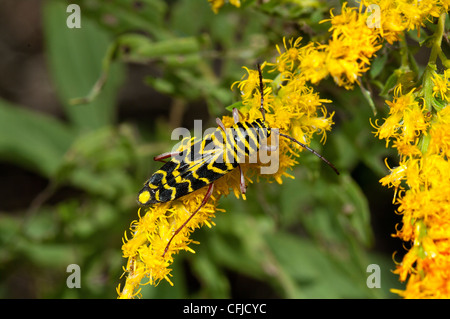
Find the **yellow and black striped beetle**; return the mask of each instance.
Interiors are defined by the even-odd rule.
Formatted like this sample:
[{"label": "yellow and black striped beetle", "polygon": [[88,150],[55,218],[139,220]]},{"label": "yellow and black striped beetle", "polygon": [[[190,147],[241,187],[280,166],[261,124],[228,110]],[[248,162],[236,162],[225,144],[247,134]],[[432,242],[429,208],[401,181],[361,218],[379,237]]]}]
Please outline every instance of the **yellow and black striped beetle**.
[{"label": "yellow and black striped beetle", "polygon": [[[139,193],[137,200],[139,205],[144,206],[171,201],[186,195],[206,186],[209,188],[200,205],[180,227],[176,230],[167,244],[163,256],[167,251],[173,239],[202,207],[207,203],[213,191],[213,186],[215,181],[238,167],[240,171],[240,190],[245,195],[246,189],[244,176],[241,168],[239,159],[251,156],[258,152],[261,147],[266,147],[270,150],[276,150],[276,146],[261,145],[261,142],[269,137],[273,131],[267,126],[265,120],[263,80],[260,66],[258,63],[259,81],[261,100],[260,108],[262,117],[251,122],[239,120],[240,113],[237,109],[233,109],[234,124],[230,129],[226,129],[218,117],[216,121],[219,127],[211,134],[207,135],[201,140],[192,143],[182,151],[165,153],[155,157],[154,161],[162,161],[169,158],[171,159],[167,162],[148,179]],[[326,163],[338,174],[338,170],[324,157],[306,145],[287,135],[277,131],[279,135],[296,143],[314,154]]]}]

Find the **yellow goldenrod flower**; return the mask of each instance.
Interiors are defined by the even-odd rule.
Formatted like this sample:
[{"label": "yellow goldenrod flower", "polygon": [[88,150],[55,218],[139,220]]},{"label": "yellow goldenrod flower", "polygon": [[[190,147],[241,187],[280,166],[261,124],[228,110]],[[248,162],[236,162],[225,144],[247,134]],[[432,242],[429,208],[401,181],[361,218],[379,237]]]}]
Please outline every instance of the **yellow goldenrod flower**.
[{"label": "yellow goldenrod flower", "polygon": [[[390,174],[380,180],[383,185],[395,188],[394,201],[397,197],[398,211],[402,216],[402,226],[394,235],[406,242],[411,242],[412,246],[403,258],[402,262],[397,263],[397,267],[394,272],[399,275],[400,282],[408,280],[405,291],[391,290],[404,298],[450,298],[450,257],[448,250],[450,243],[450,180],[447,175],[450,170],[449,156],[450,134],[449,124],[450,120],[450,109],[448,105],[435,112],[430,110],[421,96],[423,88],[403,94],[399,85],[395,90],[393,101],[387,103],[390,107],[389,116],[381,126],[375,126],[377,130],[376,135],[380,138],[386,139],[388,145],[389,138],[394,140],[393,146],[397,148],[400,156],[400,166],[390,170]],[[433,74],[434,79],[441,78],[442,75]],[[397,189],[401,190],[397,196]]]},{"label": "yellow goldenrod flower", "polygon": [[[383,185],[395,188],[394,199],[398,205],[398,213],[402,215],[402,226],[397,228],[395,236],[406,242],[411,243],[411,247],[396,268],[395,273],[399,275],[400,282],[407,281],[406,290],[391,290],[405,298],[450,298],[450,257],[448,253],[450,246],[450,180],[447,175],[450,169],[449,157],[450,129],[450,107],[448,107],[448,69],[440,75],[433,71],[424,73],[423,83],[433,83],[431,92],[425,84],[404,94],[400,84],[395,88],[393,101],[385,101],[389,107],[389,115],[381,126],[375,122],[376,136],[386,140],[386,148],[393,139],[393,147],[397,149],[400,159],[398,168],[390,169],[390,174],[379,180]],[[402,31],[414,29],[419,29],[425,21],[441,15],[439,25],[443,29],[443,12],[448,9],[448,1],[432,1],[378,0],[370,2],[379,5],[382,13],[380,34],[390,43],[399,39]],[[434,54],[434,60],[430,60],[433,65],[438,54]],[[363,1],[363,5],[368,5],[369,1]]]},{"label": "yellow goldenrod flower", "polygon": [[[329,31],[333,32],[328,44],[306,45],[304,52],[300,52],[300,58],[302,65],[302,69],[307,79],[313,83],[317,83],[328,75],[332,77],[336,84],[350,90],[361,75],[369,70],[371,59],[382,46],[383,40],[391,44],[399,40],[404,31],[419,29],[425,21],[438,16],[448,8],[448,1],[430,0],[415,1],[405,0],[362,0],[359,8],[349,8],[346,2],[343,3],[340,14],[335,16],[332,9],[330,13],[331,18],[322,21],[332,23]],[[378,15],[378,23],[371,24],[370,20],[374,15]],[[369,7],[373,9],[375,5],[377,10],[363,12],[363,7]]]},{"label": "yellow goldenrod flower", "polygon": [[387,186],[392,187],[398,188],[400,185],[402,181],[405,178],[406,174],[407,167],[405,163],[404,163],[393,169],[389,168],[390,172],[390,174],[384,177],[380,180],[380,184],[381,182],[383,186],[389,185]]},{"label": "yellow goldenrod flower", "polygon": [[330,75],[337,84],[348,89],[352,88],[354,84],[358,82],[358,78],[369,69],[370,60],[381,47],[378,31],[367,26],[367,14],[359,14],[357,8],[348,8],[345,2],[342,7],[340,15],[334,15],[333,9],[330,14],[332,18],[321,21],[321,23],[329,21],[331,24],[330,30],[331,34],[330,40],[326,44],[314,43],[309,43],[301,46],[301,38],[297,38],[296,40],[290,39],[288,45],[284,39],[284,46],[285,50],[283,53],[278,46],[277,48],[279,55],[274,64],[279,72],[283,75],[282,79],[288,79],[295,65],[300,64],[300,69],[305,80],[315,84]]},{"label": "yellow goldenrod flower", "polygon": [[[234,86],[237,85],[237,87],[240,91],[242,96],[242,99],[245,104],[247,102],[254,97],[253,93],[259,88],[259,75],[257,70],[250,70],[246,67],[242,67],[247,71],[247,75],[243,75],[242,79],[239,81],[234,82],[231,87],[233,89]],[[257,100],[258,98],[259,97],[255,97]]]},{"label": "yellow goldenrod flower", "polygon": [[389,107],[389,114],[393,114],[402,113],[409,107],[414,105],[418,105],[418,101],[417,103],[413,94],[413,93],[415,89],[412,89],[409,93],[405,94],[402,93],[402,86],[400,83],[394,90],[394,99],[391,103],[391,101],[386,101],[386,103]]},{"label": "yellow goldenrod flower", "polygon": [[[279,54],[276,61],[277,70],[282,74],[287,70],[287,76],[289,76],[289,72],[292,72],[294,65],[300,61],[300,50],[301,42],[302,38],[300,37],[294,40],[295,39],[289,39],[289,45],[286,44],[286,38],[283,38],[284,52],[281,51],[278,45],[275,46]],[[303,51],[306,48],[302,48]]]},{"label": "yellow goldenrod flower", "polygon": [[430,144],[429,148],[430,152],[436,153],[440,151],[441,153],[447,157],[450,157],[450,127],[449,123],[438,123],[433,125],[430,131]]},{"label": "yellow goldenrod flower", "polygon": [[414,142],[416,137],[422,134],[426,134],[426,130],[428,126],[428,124],[425,119],[424,110],[417,105],[413,105],[403,113],[402,134],[402,138],[406,141]]},{"label": "yellow goldenrod flower", "polygon": [[386,139],[386,146],[388,146],[390,139],[394,139],[394,146],[402,149],[401,154],[407,154],[413,152],[417,144],[416,136],[422,133],[426,132],[428,125],[426,121],[426,115],[423,109],[419,106],[419,102],[413,93],[414,89],[404,95],[402,95],[401,84],[395,88],[393,101],[386,101],[386,103],[389,107],[389,112],[390,116],[386,119],[382,125],[379,127],[376,121],[374,126],[377,130],[376,135],[381,139]]},{"label": "yellow goldenrod flower", "polygon": [[401,159],[406,156],[410,157],[420,155],[420,150],[418,147],[418,141],[417,139],[415,143],[411,143],[410,141],[406,141],[405,139],[400,137],[396,139],[393,143],[393,147],[396,148],[399,154]]},{"label": "yellow goldenrod flower", "polygon": [[328,63],[327,58],[328,55],[326,51],[322,49],[320,45],[318,46],[308,45],[305,49],[300,62],[300,67],[306,79],[307,79],[313,84],[317,84],[329,74],[328,69],[324,66]]},{"label": "yellow goldenrod flower", "polygon": [[330,75],[339,86],[343,86],[347,89],[352,88],[354,83],[358,83],[358,78],[369,69],[370,60],[373,56],[381,47],[376,29],[368,28],[367,21],[368,14],[359,13],[357,8],[348,8],[347,3],[343,3],[341,10],[341,14],[335,16],[331,10],[331,19],[321,21],[330,21],[332,34],[329,43],[320,47],[327,53],[326,66]]},{"label": "yellow goldenrod flower", "polygon": [[441,9],[437,5],[439,1],[432,0],[410,1],[402,0],[404,1],[397,1],[397,5],[396,9],[403,17],[403,26],[407,31],[417,29],[424,25],[424,20],[429,19],[432,17],[439,17]]},{"label": "yellow goldenrod flower", "polygon": [[[304,78],[314,84],[316,84],[330,74],[336,84],[350,90],[362,74],[369,70],[370,61],[382,46],[383,40],[391,44],[399,40],[404,31],[419,29],[424,25],[424,21],[437,17],[449,7],[449,0],[423,0],[419,1],[403,0],[362,0],[359,8],[348,7],[347,1],[343,3],[340,14],[335,15],[332,9],[330,13],[330,19],[324,19],[321,23],[330,21],[331,25],[329,29],[331,36],[327,44],[310,43],[300,46],[301,38],[290,39],[288,45],[283,38],[284,52],[277,46],[279,56],[276,61],[277,71],[283,75],[283,80],[287,75],[285,71],[291,72],[295,63],[300,62]],[[224,5],[225,0],[209,0],[215,13]],[[239,7],[241,2],[230,0],[231,4]],[[362,11],[368,7],[374,11]],[[379,23],[370,23],[371,19]],[[375,5],[377,9],[373,10]]]},{"label": "yellow goldenrod flower", "polygon": [[362,0],[360,4],[366,7],[372,6],[377,6],[376,14],[380,14],[379,21],[379,25],[377,29],[381,37],[389,43],[391,44],[399,40],[401,34],[405,31],[418,29],[424,25],[424,20],[429,20],[433,17],[438,17],[442,12],[446,12],[448,7],[448,1],[432,0],[422,0],[418,1],[404,0]]},{"label": "yellow goldenrod flower", "polygon": [[443,74],[441,75],[434,73],[432,80],[434,84],[433,91],[433,95],[434,97],[438,97],[442,100],[446,102],[450,102],[450,84],[449,80],[450,76],[450,72],[449,70],[445,70]]}]

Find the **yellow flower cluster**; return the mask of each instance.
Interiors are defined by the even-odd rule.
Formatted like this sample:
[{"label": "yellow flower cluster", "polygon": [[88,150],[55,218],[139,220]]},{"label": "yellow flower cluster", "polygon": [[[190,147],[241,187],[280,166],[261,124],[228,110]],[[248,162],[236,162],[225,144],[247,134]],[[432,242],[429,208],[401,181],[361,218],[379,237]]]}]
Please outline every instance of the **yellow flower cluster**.
[{"label": "yellow flower cluster", "polygon": [[367,14],[359,14],[357,8],[348,8],[345,2],[342,7],[340,15],[335,15],[331,11],[331,19],[321,21],[324,22],[331,21],[331,37],[327,44],[313,43],[309,43],[303,47],[299,47],[299,39],[294,43],[290,42],[290,47],[285,55],[281,55],[277,60],[277,67],[279,72],[292,71],[292,60],[298,61],[304,79],[315,84],[330,75],[339,86],[343,86],[348,89],[352,88],[360,76],[369,69],[370,60],[381,47],[379,43],[378,32],[374,29],[367,26]]},{"label": "yellow flower cluster", "polygon": [[[289,56],[298,56],[301,71],[304,75],[305,79],[315,84],[328,76],[332,77],[336,84],[347,89],[353,88],[354,84],[359,82],[359,77],[369,70],[371,60],[382,46],[383,40],[391,44],[399,40],[404,31],[419,28],[428,19],[439,16],[441,12],[448,9],[450,0],[425,0],[419,1],[395,0],[362,0],[359,8],[347,7],[346,1],[342,6],[340,14],[336,16],[331,9],[331,18],[320,22],[331,22],[330,30],[331,34],[328,44],[310,43],[299,49],[295,42],[289,50]],[[277,62],[280,73],[290,69],[289,60],[283,61],[279,58]]]},{"label": "yellow flower cluster", "polygon": [[[386,101],[390,108],[389,115],[381,125],[375,124],[377,137],[386,140],[386,147],[392,140],[392,145],[398,152],[401,161],[398,166],[390,170],[390,174],[379,181],[384,185],[395,188],[394,202],[398,194],[399,213],[403,214],[403,226],[395,235],[407,242],[411,241],[414,245],[394,272],[400,274],[400,280],[405,281],[410,276],[406,291],[393,290],[402,296],[415,298],[428,297],[450,297],[450,258],[449,254],[450,236],[450,181],[448,174],[450,167],[448,162],[450,135],[448,116],[450,112],[446,106],[449,101],[449,77],[450,73],[447,69],[443,74],[433,74],[429,83],[433,83],[432,91],[429,95],[426,83],[419,89],[413,89],[405,93],[400,84],[395,88],[393,101]],[[381,47],[383,41],[390,43],[401,40],[405,31],[419,29],[426,20],[445,15],[449,8],[450,0],[424,0],[420,1],[398,0],[363,0],[359,9],[347,7],[344,2],[340,15],[331,15],[331,38],[327,44],[309,44],[299,51],[301,70],[309,81],[316,83],[330,74],[336,83],[348,89],[358,82],[358,77],[369,69],[370,60]],[[371,9],[363,12],[363,6]]]},{"label": "yellow flower cluster", "polygon": [[392,141],[392,147],[396,149],[399,155],[399,165],[393,168],[388,167],[391,172],[380,180],[382,185],[395,188],[394,201],[399,205],[398,211],[402,216],[402,225],[394,235],[407,243],[411,243],[411,247],[396,268],[395,273],[399,275],[400,282],[408,280],[405,291],[393,289],[392,291],[406,298],[450,298],[450,181],[448,174],[450,168],[449,157],[450,134],[449,81],[449,69],[440,74],[436,72],[436,59],[439,54],[446,13],[449,7],[449,1],[381,1],[374,1],[380,6],[382,15],[381,32],[389,43],[401,39],[401,33],[406,30],[419,29],[425,21],[435,17],[439,17],[429,62],[422,79],[422,85],[404,92],[401,83],[396,86],[392,101],[385,101],[389,107],[389,115],[380,126],[375,122],[376,136],[386,140],[386,148]]},{"label": "yellow flower cluster", "polygon": [[[446,106],[449,100],[449,77],[450,73],[447,69],[443,74],[433,74],[429,83],[434,83],[430,95],[427,90],[428,84],[424,84],[421,88],[402,92],[402,86],[398,85],[394,91],[394,99],[386,102],[390,108],[389,115],[381,126],[375,123],[377,137],[386,140],[386,147],[392,140],[392,146],[397,149],[401,160],[398,166],[390,170],[390,174],[379,181],[384,185],[395,188],[394,202],[399,189],[398,201],[399,206],[398,210],[403,216],[403,226],[395,235],[407,242],[412,242],[413,246],[395,272],[400,275],[400,280],[405,281],[410,276],[406,291],[393,290],[404,297],[420,298],[425,297],[450,297],[450,213],[450,181],[448,174],[450,167],[448,162],[450,135],[449,117],[450,111]],[[402,40],[404,31],[419,29],[426,20],[441,16],[448,10],[450,1],[442,0],[407,1],[403,0],[380,0],[376,1],[362,1],[359,11],[355,8],[348,8],[344,2],[340,15],[331,15],[331,38],[327,44],[310,43],[300,48],[298,42],[290,42],[289,57],[297,56],[301,72],[306,80],[316,84],[330,74],[336,83],[348,89],[358,82],[358,77],[369,69],[371,59],[380,48],[384,39],[389,43]],[[291,60],[284,56],[277,59],[277,66],[280,73],[292,70]],[[363,6],[370,6],[370,11],[363,12]]]},{"label": "yellow flower cluster", "polygon": [[[130,298],[139,295],[139,284],[157,285],[163,279],[171,284],[170,275],[173,256],[181,250],[194,251],[188,245],[194,242],[189,238],[192,232],[203,225],[212,226],[216,211],[222,211],[217,207],[220,196],[229,194],[231,192],[240,198],[240,171],[236,169],[215,182],[212,197],[174,238],[167,252],[164,253],[166,245],[174,233],[200,205],[206,193],[206,187],[174,201],[140,209],[140,214],[145,214],[137,221],[133,222],[130,229],[131,235],[130,240],[125,233],[123,248],[123,256],[129,260],[124,270],[127,275],[125,286],[117,289],[120,298]],[[321,134],[324,141],[326,132],[331,129],[333,114],[328,115],[322,104],[330,101],[319,98],[318,94],[306,85],[306,81],[299,69],[298,57],[290,56],[288,50],[280,55],[280,60],[291,65],[291,70],[278,75],[283,78],[282,85],[276,85],[266,78],[263,82],[274,84],[270,87],[266,87],[264,91],[266,118],[267,126],[274,128],[279,128],[281,133],[285,133],[308,145],[314,133]],[[293,177],[287,172],[297,163],[296,159],[303,149],[289,140],[279,138],[279,169],[272,174],[262,175],[259,169],[264,163],[247,163],[241,164],[247,183],[252,183],[254,176],[263,177],[270,181],[275,181],[281,184],[283,176]],[[245,118],[240,120],[251,121],[261,118],[258,70],[247,69],[247,76],[235,84],[241,92],[243,105],[240,111]],[[235,120],[230,116],[223,116],[222,121],[227,128],[233,125]],[[276,63],[272,71],[276,71],[277,67]],[[264,63],[262,69],[268,66]],[[147,278],[145,283],[140,282]]]},{"label": "yellow flower cluster", "polygon": [[[448,160],[450,153],[450,109],[447,105],[437,111],[426,104],[421,96],[422,91],[402,93],[400,85],[395,90],[395,96],[392,102],[386,101],[390,108],[389,116],[382,125],[377,127],[377,134],[380,139],[393,140],[393,147],[397,149],[400,156],[399,166],[390,170],[390,174],[380,180],[381,184],[400,190],[397,201],[399,205],[398,212],[403,216],[401,229],[397,230],[396,236],[406,242],[411,242],[412,246],[404,257],[402,262],[398,264],[395,273],[399,274],[400,281],[405,281],[409,275],[408,283],[405,291],[393,290],[405,298],[423,298],[450,297],[450,181],[449,177],[450,165]],[[440,102],[445,101],[449,98],[448,93],[439,96]],[[435,74],[434,78],[441,78],[446,76]],[[434,86],[435,92],[439,91],[439,86]]]},{"label": "yellow flower cluster", "polygon": [[434,85],[433,86],[433,97],[442,101],[446,103],[450,102],[450,70],[446,69],[443,73],[442,75],[441,75],[435,73],[432,79]]},{"label": "yellow flower cluster", "polygon": [[377,29],[382,38],[391,44],[400,39],[404,31],[415,30],[423,26],[425,21],[429,21],[434,17],[438,17],[443,12],[448,11],[450,1],[446,0],[363,0],[360,4],[372,8],[371,15],[377,21],[367,21],[375,23],[371,24]]},{"label": "yellow flower cluster", "polygon": [[[313,71],[310,59],[312,59],[316,65],[322,65],[327,70],[321,72],[324,76],[331,75],[337,85],[342,86],[348,89],[352,88],[354,84],[358,82],[358,78],[369,69],[370,60],[381,47],[377,29],[367,25],[368,13],[359,13],[357,8],[348,8],[345,2],[341,9],[340,15],[335,15],[331,11],[331,19],[322,21],[331,21],[331,28],[329,29],[332,33],[328,44],[322,45],[316,45],[304,58],[303,67]],[[323,61],[318,60],[314,61],[318,54],[323,57]],[[311,77],[312,84],[321,79],[319,79]]]}]

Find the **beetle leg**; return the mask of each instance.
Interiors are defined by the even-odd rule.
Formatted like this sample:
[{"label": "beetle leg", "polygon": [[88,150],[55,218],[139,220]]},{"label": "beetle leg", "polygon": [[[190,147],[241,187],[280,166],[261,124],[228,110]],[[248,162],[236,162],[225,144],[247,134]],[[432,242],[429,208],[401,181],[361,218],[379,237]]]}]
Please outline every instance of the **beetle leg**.
[{"label": "beetle leg", "polygon": [[235,124],[241,121],[239,120],[241,119],[247,119],[248,117],[249,116],[244,116],[241,111],[236,108],[233,108],[233,116],[234,122]]},{"label": "beetle leg", "polygon": [[273,152],[277,150],[278,148],[278,146],[276,145],[272,145],[262,144],[260,147],[260,149],[267,151]]},{"label": "beetle leg", "polygon": [[226,134],[226,130],[224,125],[222,121],[221,122],[220,118],[216,118],[216,122],[218,126],[222,129],[225,134]]},{"label": "beetle leg", "polygon": [[241,165],[238,165],[240,173],[240,189],[242,194],[245,194],[246,192],[246,188],[245,179],[242,168],[241,169]]},{"label": "beetle leg", "polygon": [[233,116],[234,122],[235,124],[239,122],[240,121],[239,114],[239,110],[237,108],[233,108]]},{"label": "beetle leg", "polygon": [[160,161],[164,162],[163,160],[174,156],[180,153],[178,152],[166,152],[154,157],[155,162],[156,161]]},{"label": "beetle leg", "polygon": [[194,216],[207,202],[211,196],[213,191],[213,184],[212,182],[209,186],[204,198],[203,199],[201,204],[200,205],[191,215],[175,232],[170,239],[168,243],[165,248],[164,252],[162,256],[164,257],[168,250],[172,241],[177,234],[181,231]]}]

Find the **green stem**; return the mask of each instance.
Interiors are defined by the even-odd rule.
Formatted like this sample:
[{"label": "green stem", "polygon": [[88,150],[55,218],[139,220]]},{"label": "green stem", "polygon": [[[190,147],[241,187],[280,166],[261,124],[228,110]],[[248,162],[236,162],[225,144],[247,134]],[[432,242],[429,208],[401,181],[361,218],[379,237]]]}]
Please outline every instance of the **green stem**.
[{"label": "green stem", "polygon": [[435,30],[434,38],[429,59],[428,64],[424,72],[423,83],[423,90],[424,94],[425,106],[428,112],[432,111],[433,101],[433,85],[432,76],[436,68],[436,64],[437,58],[441,53],[441,45],[444,32],[446,14],[444,11],[439,18],[436,31]]},{"label": "green stem", "polygon": [[445,27],[445,21],[447,13],[443,12],[439,18],[436,31],[435,30],[434,41],[432,46],[432,50],[430,56],[429,63],[436,64],[436,62],[437,58],[441,51],[441,45]]},{"label": "green stem", "polygon": [[408,50],[408,46],[405,38],[405,34],[403,32],[400,36],[400,40],[399,42],[400,48],[401,64],[401,68],[409,70]]},{"label": "green stem", "polygon": [[442,52],[439,52],[439,58],[442,62],[442,63],[446,69],[450,68],[450,60],[445,56],[444,52],[440,51]]}]

